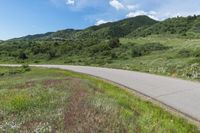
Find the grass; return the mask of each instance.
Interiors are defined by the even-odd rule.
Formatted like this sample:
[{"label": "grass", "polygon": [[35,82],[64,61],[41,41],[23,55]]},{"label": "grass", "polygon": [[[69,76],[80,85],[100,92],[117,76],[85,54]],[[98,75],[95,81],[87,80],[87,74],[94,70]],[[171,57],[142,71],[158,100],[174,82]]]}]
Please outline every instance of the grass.
[{"label": "grass", "polygon": [[[87,49],[81,49],[69,55],[65,54],[51,59],[45,59],[44,55],[38,55],[38,58],[33,57],[27,60],[19,61],[16,57],[10,58],[12,57],[7,57],[3,54],[0,59],[0,63],[9,63],[7,64],[17,63],[22,64],[20,63],[41,64],[71,64],[76,65],[99,66],[124,69],[138,71],[168,76],[181,78],[196,81],[200,81],[200,39],[192,39],[184,38],[173,36],[152,35],[152,36],[136,38],[120,38],[121,46],[107,50],[101,50],[90,55],[90,51],[86,48]],[[139,51],[144,53],[143,54],[139,53],[140,56],[133,56],[138,54]],[[103,45],[101,48],[98,44],[98,49],[102,49]]]},{"label": "grass", "polygon": [[[130,50],[124,52],[122,57],[126,57],[125,59],[121,58],[115,59],[117,60],[112,61],[112,63],[105,64],[106,67],[119,68],[130,70],[146,72],[156,74],[169,76],[181,78],[191,80],[200,81],[200,60],[199,56],[195,55],[195,51],[198,55],[200,46],[200,40],[198,39],[186,39],[173,37],[153,36],[148,36],[150,37],[140,38],[132,38],[130,39],[126,38],[122,38],[120,42],[124,45],[122,46],[130,47],[129,44],[133,44],[142,45],[152,43],[159,43],[163,45],[164,46],[169,47],[169,49],[154,51],[147,55],[142,56],[138,57],[131,57],[130,55],[131,51],[131,47]],[[117,53],[120,54],[122,53]],[[127,55],[129,56],[124,56]]]},{"label": "grass", "polygon": [[[174,115],[155,105],[147,101],[141,99],[127,90],[125,90],[97,78],[72,72],[62,70],[52,69],[32,68],[31,71],[27,71],[23,73],[17,73],[13,75],[5,75],[0,77],[0,132],[128,132],[157,133],[163,132],[170,133],[196,133],[200,132],[197,127],[191,124],[186,120]],[[10,68],[4,68],[0,67],[0,72],[12,69]],[[11,68],[17,70],[18,68]]]}]

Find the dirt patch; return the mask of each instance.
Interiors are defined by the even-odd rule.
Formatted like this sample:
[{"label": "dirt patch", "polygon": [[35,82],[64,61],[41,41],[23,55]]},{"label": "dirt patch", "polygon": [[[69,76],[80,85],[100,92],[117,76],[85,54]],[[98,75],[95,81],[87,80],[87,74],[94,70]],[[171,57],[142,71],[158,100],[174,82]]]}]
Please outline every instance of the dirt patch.
[{"label": "dirt patch", "polygon": [[67,80],[69,79],[61,80],[57,79],[59,80],[48,80],[42,81],[42,85],[47,86],[51,86],[56,85],[62,83],[66,80]]},{"label": "dirt patch", "polygon": [[118,131],[119,132],[128,132],[128,129],[124,126],[120,120],[118,120],[119,112],[114,112],[116,113],[110,112],[106,113],[96,108],[91,106],[87,101],[90,95],[94,95],[94,93],[91,94],[86,91],[80,83],[77,83],[75,92],[72,96],[64,117],[64,129],[66,133],[92,133],[90,132],[98,133],[103,132],[101,133],[108,132],[114,132]]},{"label": "dirt patch", "polygon": [[20,129],[20,133],[27,133],[42,132],[50,132],[52,131],[51,127],[48,122],[41,121],[37,120],[33,121],[31,121],[26,123],[22,125],[21,125]]},{"label": "dirt patch", "polygon": [[[76,133],[99,133],[110,132],[108,133],[117,132],[128,132],[128,127],[120,117],[120,110],[117,110],[113,112],[109,112],[109,111],[106,112],[102,109],[98,107],[94,106],[90,103],[90,98],[95,96],[98,93],[105,93],[103,90],[94,85],[87,83],[83,80],[74,78],[66,78],[64,79],[54,79],[46,80],[39,82],[42,86],[49,88],[53,87],[58,88],[65,86],[71,93],[72,94],[67,103],[66,108],[63,114],[62,120],[60,121],[51,121],[51,123],[48,123],[49,131],[53,133],[55,132]],[[29,132],[33,131],[37,128],[42,128],[46,126],[44,121],[37,120],[29,121],[21,125],[20,132]],[[22,88],[30,87],[34,86],[34,82],[27,82],[24,85],[18,86]]]},{"label": "dirt patch", "polygon": [[79,88],[81,87],[77,84],[76,83],[77,87],[73,96],[71,97],[70,102],[68,106],[69,107],[66,111],[64,119],[65,129],[66,132],[71,132],[75,131],[78,127],[74,127],[76,126],[76,122],[79,117],[80,119],[81,112],[82,114],[82,110],[84,107],[84,100],[87,96],[87,95],[86,91],[81,88]]},{"label": "dirt patch", "polygon": [[25,84],[19,84],[15,86],[15,88],[20,89],[25,89],[33,87],[37,84],[36,83],[35,81],[29,81],[27,82],[23,83]]},{"label": "dirt patch", "polygon": [[42,81],[42,85],[45,86],[50,87],[48,86],[53,86],[61,84],[67,82],[67,81],[71,83],[69,84],[73,83],[72,84],[75,82],[79,82],[80,80],[81,79],[71,78],[66,78],[64,79],[54,79],[46,80]]}]

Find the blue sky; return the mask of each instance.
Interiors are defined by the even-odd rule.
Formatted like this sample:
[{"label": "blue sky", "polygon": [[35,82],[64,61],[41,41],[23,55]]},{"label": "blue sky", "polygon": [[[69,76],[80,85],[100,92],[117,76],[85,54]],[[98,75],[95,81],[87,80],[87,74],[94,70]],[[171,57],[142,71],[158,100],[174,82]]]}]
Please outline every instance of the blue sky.
[{"label": "blue sky", "polygon": [[196,14],[200,14],[200,0],[1,0],[0,7],[0,39],[4,40],[16,37],[32,34],[43,33],[51,31],[56,31],[62,29],[72,28],[79,29],[85,28],[92,25],[96,25],[111,21],[114,21],[125,18],[132,17],[139,15],[147,15],[152,18],[159,20],[162,20],[169,17],[180,16],[184,16]]}]

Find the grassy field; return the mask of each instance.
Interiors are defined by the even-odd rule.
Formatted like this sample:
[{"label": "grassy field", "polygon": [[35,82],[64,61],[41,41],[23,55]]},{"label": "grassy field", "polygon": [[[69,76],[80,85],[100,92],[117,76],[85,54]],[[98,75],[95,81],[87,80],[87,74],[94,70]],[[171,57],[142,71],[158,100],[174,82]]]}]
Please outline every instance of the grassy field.
[{"label": "grassy field", "polygon": [[[159,36],[149,36],[149,37],[133,39],[126,39],[128,38],[121,39],[121,42],[124,47],[130,47],[129,50],[123,52],[119,52],[116,54],[122,54],[120,58],[114,60],[110,63],[104,64],[104,66],[108,67],[117,68],[121,68],[131,70],[146,72],[156,74],[169,76],[182,78],[184,79],[200,81],[200,39],[187,39],[165,36],[167,37]],[[137,57],[131,57],[131,45],[135,44],[138,45],[144,45],[149,43],[158,43],[163,45],[169,48],[169,49],[154,51],[146,55]]]},{"label": "grassy field", "polygon": [[[30,55],[28,59],[23,60],[19,60],[16,56],[13,57],[9,56],[5,56],[5,54],[0,54],[0,63],[16,63],[23,64],[21,63],[38,64],[71,64],[76,65],[99,66],[115,68],[120,68],[130,70],[146,72],[156,74],[169,76],[181,78],[191,80],[200,81],[200,39],[191,39],[178,37],[170,35],[151,35],[153,36],[134,38],[121,38],[119,46],[111,49],[107,48],[106,41],[101,44],[92,45],[91,47],[86,46],[81,49],[72,49],[68,51],[64,51],[67,53],[71,52],[71,54],[65,54],[49,59],[45,58],[45,54],[36,56]],[[58,49],[59,45],[52,48]],[[45,42],[43,46],[46,46]],[[8,55],[12,55],[10,52]],[[63,45],[63,47],[68,45]]]},{"label": "grassy field", "polygon": [[[66,64],[81,65],[100,66],[107,67],[124,69],[128,70],[139,71],[155,74],[168,76],[175,77],[196,81],[200,81],[200,39],[196,39],[178,38],[175,36],[150,36],[143,38],[121,38],[120,41],[122,45],[121,46],[110,51],[111,53],[115,53],[115,57],[104,56],[94,57],[96,58],[90,57],[82,57],[78,56],[67,57],[63,57],[48,61],[41,61],[41,64],[45,63],[52,64]],[[153,48],[141,49],[150,44],[158,44],[162,46],[166,47],[166,49],[151,50]],[[139,50],[137,49],[136,51],[140,51],[142,52],[149,49],[149,51],[143,55],[133,57],[132,53],[134,48],[142,46]],[[67,61],[70,60],[70,62]]]},{"label": "grassy field", "polygon": [[27,67],[19,68],[5,68],[1,67],[0,70],[1,75],[0,76],[0,132],[68,132],[66,133],[75,132],[119,132],[158,133],[196,133],[200,132],[197,127],[191,124],[187,120],[171,114],[157,106],[147,101],[141,99],[127,90],[122,89],[114,85],[112,85],[102,80],[92,77],[67,71],[53,69],[31,68],[31,70],[27,69]]}]

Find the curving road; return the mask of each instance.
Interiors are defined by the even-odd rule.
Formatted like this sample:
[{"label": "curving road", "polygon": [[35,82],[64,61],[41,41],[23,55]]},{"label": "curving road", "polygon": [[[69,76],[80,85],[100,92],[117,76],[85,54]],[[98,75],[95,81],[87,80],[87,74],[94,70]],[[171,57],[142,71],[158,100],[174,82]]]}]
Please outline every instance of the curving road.
[{"label": "curving road", "polygon": [[[82,66],[57,65],[32,65],[30,66],[39,67],[52,68],[56,68],[73,71],[87,74],[95,76],[112,81],[118,84],[125,86],[146,96],[148,96],[184,114],[200,122],[200,83],[198,83],[172,78],[160,76],[149,74],[131,71],[122,70],[105,68],[90,67]],[[18,65],[3,65],[6,66],[20,66]]]}]

